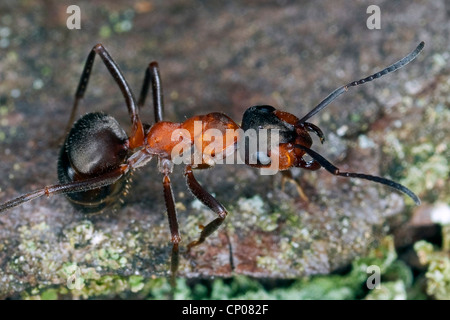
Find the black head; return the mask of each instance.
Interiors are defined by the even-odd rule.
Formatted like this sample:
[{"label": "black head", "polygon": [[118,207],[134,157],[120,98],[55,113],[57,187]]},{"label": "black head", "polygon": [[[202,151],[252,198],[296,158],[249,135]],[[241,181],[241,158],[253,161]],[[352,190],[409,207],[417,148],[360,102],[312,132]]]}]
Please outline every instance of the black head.
[{"label": "black head", "polygon": [[292,142],[295,138],[295,130],[294,126],[280,119],[280,118],[273,112],[277,110],[273,107],[268,105],[261,105],[248,108],[244,113],[241,126],[244,131],[246,131],[249,129],[253,129],[257,131],[261,129],[267,129],[265,130],[275,129],[279,129],[280,139],[280,143],[285,143]]}]

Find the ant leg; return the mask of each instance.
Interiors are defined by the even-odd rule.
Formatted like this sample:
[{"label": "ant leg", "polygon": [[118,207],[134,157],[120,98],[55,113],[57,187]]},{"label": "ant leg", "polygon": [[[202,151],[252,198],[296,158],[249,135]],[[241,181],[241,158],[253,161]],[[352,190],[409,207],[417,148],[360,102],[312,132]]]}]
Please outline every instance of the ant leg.
[{"label": "ant leg", "polygon": [[119,87],[124,97],[132,123],[132,133],[130,139],[131,148],[139,146],[143,143],[144,135],[142,124],[138,115],[138,109],[136,105],[135,99],[130,87],[119,68],[106,49],[102,44],[97,44],[91,51],[88,56],[76,91],[75,98],[68,124],[66,127],[66,132],[69,131],[74,120],[79,102],[84,96],[89,80],[96,54],[98,54],[102,59],[105,65]]},{"label": "ant leg", "polygon": [[164,109],[162,84],[160,75],[158,63],[154,61],[149,64],[146,70],[144,80],[138,102],[138,107],[141,108],[144,106],[150,84],[152,84],[152,93],[154,110],[155,118],[155,122],[159,122],[163,120],[163,111]]},{"label": "ant leg", "polygon": [[178,270],[179,262],[179,250],[178,245],[181,240],[179,233],[178,224],[174,199],[171,183],[168,172],[165,171],[163,181],[164,193],[164,197],[167,210],[170,231],[171,233],[172,250],[171,255],[171,274],[170,283],[173,291],[175,288],[176,278]]},{"label": "ant leg", "polygon": [[174,202],[174,198],[172,190],[170,178],[168,173],[166,173],[163,179],[164,197],[168,215],[169,225],[170,230],[171,234],[171,239],[172,243],[177,244],[181,241],[179,233],[178,223],[177,219],[176,210]]},{"label": "ant leg", "polygon": [[338,168],[332,164],[318,153],[304,146],[300,145],[295,145],[295,147],[303,150],[310,156],[319,164],[329,172],[334,175],[346,177],[357,178],[363,179],[375,182],[389,186],[399,191],[404,193],[410,197],[414,201],[416,205],[420,205],[420,199],[411,190],[400,184],[385,178],[360,173],[344,172],[340,172],[339,168]]},{"label": "ant leg", "polygon": [[91,50],[87,58],[76,92],[74,101],[71,112],[70,117],[65,129],[65,135],[69,132],[75,119],[76,112],[78,108],[79,101],[84,97],[84,94],[88,84],[90,75],[94,61],[95,57],[95,51]]},{"label": "ant leg", "polygon": [[282,182],[281,180],[282,186],[282,191],[284,192],[286,182],[290,182],[294,184],[295,184],[297,191],[301,199],[305,202],[309,202],[309,200],[303,190],[298,181],[294,179],[294,178],[291,171],[289,170],[284,170],[286,171],[281,171],[282,175]]},{"label": "ant leg", "polygon": [[[282,175],[282,191],[284,191],[284,187],[286,182],[288,181],[295,184],[299,195],[302,199],[305,202],[309,202],[309,201],[298,181],[293,178],[292,173],[290,170],[284,170],[286,171],[281,171]],[[301,157],[295,165],[295,167],[299,167],[304,169],[313,171],[317,170],[321,168],[321,166],[318,162],[313,159],[313,160],[307,162],[302,158]],[[319,137],[321,136],[318,133]],[[320,130],[319,128],[319,132],[321,132]]]},{"label": "ant leg", "polygon": [[171,274],[170,281],[172,300],[174,295],[176,287],[176,279],[179,263],[179,248],[178,243],[173,243],[172,247],[171,256],[171,268],[170,266]]},{"label": "ant leg", "polygon": [[422,50],[424,46],[423,40],[413,51],[403,58],[395,63],[387,67],[382,70],[362,79],[348,83],[348,84],[337,89],[331,93],[323,100],[312,110],[302,118],[299,121],[299,123],[303,123],[310,118],[319,112],[327,106],[339,96],[347,91],[351,87],[363,84],[374,80],[403,67],[416,58],[417,56]]},{"label": "ant leg", "polygon": [[48,196],[52,195],[70,193],[87,191],[103,187],[114,183],[130,171],[144,165],[151,160],[152,156],[143,151],[134,154],[128,159],[127,163],[121,165],[117,168],[111,171],[96,177],[87,179],[49,186],[43,188],[39,190],[22,195],[4,203],[0,204],[0,213],[4,211],[45,195]]},{"label": "ant leg", "polygon": [[189,253],[191,248],[197,246],[205,241],[205,239],[219,228],[222,224],[226,217],[228,213],[221,203],[220,203],[209,193],[202,187],[196,179],[193,173],[191,165],[187,165],[185,170],[185,174],[187,182],[189,188],[196,198],[218,215],[218,217],[208,224],[202,228],[202,230],[199,239],[192,242],[188,244],[187,248]]},{"label": "ant leg", "polygon": [[45,195],[48,196],[58,194],[86,191],[112,184],[122,177],[129,169],[128,165],[123,165],[115,170],[100,176],[94,178],[72,182],[64,184],[59,184],[51,186],[25,194],[4,203],[0,204],[0,213],[4,211]]},{"label": "ant leg", "polygon": [[68,122],[67,123],[63,135],[53,142],[55,144],[63,143],[66,136],[72,127],[73,125],[80,100],[83,99],[85,91],[88,85],[90,74],[94,63],[95,57],[96,52],[92,49],[89,54],[85,63],[84,67],[75,95],[74,103],[73,104]]}]

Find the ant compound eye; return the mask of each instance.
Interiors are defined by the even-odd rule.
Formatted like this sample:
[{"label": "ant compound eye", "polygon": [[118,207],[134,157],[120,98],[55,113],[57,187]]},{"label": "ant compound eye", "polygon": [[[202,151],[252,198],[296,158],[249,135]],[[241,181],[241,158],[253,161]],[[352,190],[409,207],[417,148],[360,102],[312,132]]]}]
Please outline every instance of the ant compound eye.
[{"label": "ant compound eye", "polygon": [[266,165],[270,164],[271,160],[269,156],[264,152],[257,152],[253,154],[251,158],[254,158],[250,160],[256,161],[259,164]]}]

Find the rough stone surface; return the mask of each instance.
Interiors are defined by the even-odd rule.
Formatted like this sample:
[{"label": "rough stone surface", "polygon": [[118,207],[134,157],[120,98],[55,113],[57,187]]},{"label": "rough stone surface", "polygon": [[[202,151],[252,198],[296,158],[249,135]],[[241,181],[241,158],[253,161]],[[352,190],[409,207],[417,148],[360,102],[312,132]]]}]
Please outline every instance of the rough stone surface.
[{"label": "rough stone surface", "polygon": [[[81,71],[89,50],[97,43],[104,43],[138,95],[147,63],[156,59],[160,64],[164,87],[167,121],[181,121],[188,117],[213,111],[225,112],[239,123],[245,108],[258,104],[269,104],[300,116],[304,114],[335,88],[386,66],[410,52],[423,39],[426,43],[425,49],[418,59],[400,71],[359,88],[353,88],[310,121],[322,127],[327,139],[323,147],[315,140],[315,149],[342,169],[390,177],[409,186],[428,203],[448,199],[449,119],[449,11],[447,1],[376,1],[381,9],[381,31],[366,28],[367,3],[343,1],[244,1],[240,2],[202,1],[80,1],[82,30],[67,30],[66,25],[68,1],[16,1],[2,0],[0,9],[0,201],[57,182],[56,165],[59,150],[53,143],[63,133]],[[258,277],[287,278],[328,273],[346,265],[372,247],[393,226],[405,221],[414,209],[411,201],[387,188],[368,182],[334,177],[323,170],[317,172],[293,171],[311,201],[303,204],[291,184],[282,192],[280,176],[260,176],[255,169],[235,165],[218,167],[197,174],[198,180],[227,207],[230,213],[224,227],[188,255],[182,245],[180,277],[229,277],[241,273]],[[75,273],[74,265],[85,275],[94,272],[94,277],[108,275],[159,277],[167,275],[170,252],[170,237],[162,193],[162,179],[154,162],[134,174],[133,188],[123,208],[103,216],[87,217],[75,211],[63,196],[39,199],[0,215],[0,297],[15,297],[25,290],[63,284]],[[98,58],[86,97],[82,103],[80,114],[96,110],[112,114],[129,131],[128,117],[121,93]],[[198,203],[188,191],[180,167],[172,175],[183,245],[199,236],[199,226],[213,219],[214,215]],[[142,118],[152,122],[151,108],[146,106]]]}]

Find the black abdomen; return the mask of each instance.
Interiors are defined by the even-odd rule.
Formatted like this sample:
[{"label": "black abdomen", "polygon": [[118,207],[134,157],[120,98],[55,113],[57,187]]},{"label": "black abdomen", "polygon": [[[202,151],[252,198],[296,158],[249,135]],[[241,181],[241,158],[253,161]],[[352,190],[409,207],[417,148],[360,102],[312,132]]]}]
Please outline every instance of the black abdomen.
[{"label": "black abdomen", "polygon": [[[60,183],[64,183],[96,177],[116,169],[125,162],[128,154],[127,143],[127,135],[114,118],[102,113],[88,113],[77,121],[69,133],[64,144],[61,149],[58,164],[58,178]],[[118,205],[126,191],[127,187],[127,175],[113,184],[103,187],[87,191],[65,194],[75,208],[85,213],[98,213],[105,209]]]}]

